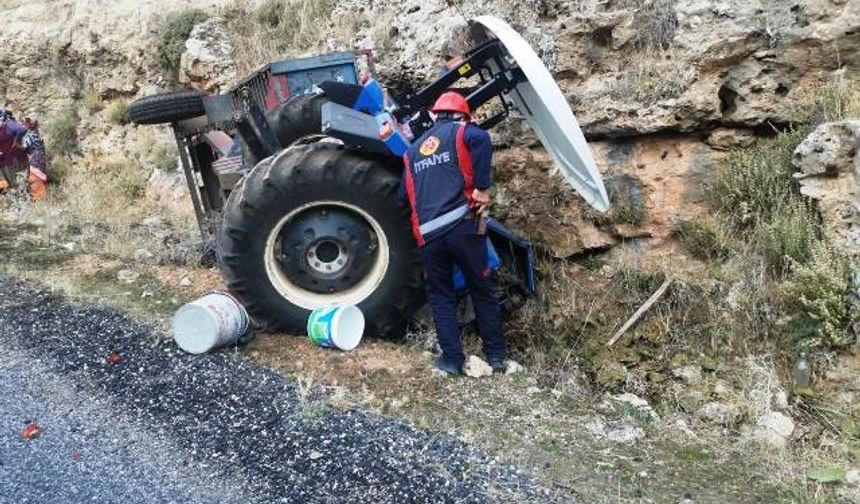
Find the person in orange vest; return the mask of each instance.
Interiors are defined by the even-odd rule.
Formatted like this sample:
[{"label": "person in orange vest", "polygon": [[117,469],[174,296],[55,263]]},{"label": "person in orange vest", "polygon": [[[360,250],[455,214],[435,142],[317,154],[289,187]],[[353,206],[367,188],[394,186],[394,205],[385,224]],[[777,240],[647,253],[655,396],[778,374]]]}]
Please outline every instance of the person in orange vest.
[{"label": "person in orange vest", "polygon": [[462,374],[465,360],[457,317],[457,298],[454,287],[453,271],[456,263],[464,275],[475,310],[485,356],[495,372],[505,372],[506,341],[502,331],[501,310],[497,296],[496,282],[488,262],[487,238],[479,232],[475,214],[490,205],[489,190],[492,184],[492,146],[489,134],[471,121],[471,111],[466,99],[457,92],[446,92],[439,98],[432,109],[436,116],[436,124],[413,143],[404,157],[404,172],[401,188],[401,197],[408,201],[412,209],[413,234],[421,250],[425,276],[425,288],[432,313],[442,354],[435,365],[438,369],[452,375]]},{"label": "person in orange vest", "polygon": [[34,120],[26,117],[22,123],[27,130],[22,139],[21,144],[24,151],[27,155],[29,168],[28,175],[28,179],[31,197],[35,200],[40,200],[47,196],[48,174],[48,162],[44,144],[39,131],[39,125],[38,120]]}]

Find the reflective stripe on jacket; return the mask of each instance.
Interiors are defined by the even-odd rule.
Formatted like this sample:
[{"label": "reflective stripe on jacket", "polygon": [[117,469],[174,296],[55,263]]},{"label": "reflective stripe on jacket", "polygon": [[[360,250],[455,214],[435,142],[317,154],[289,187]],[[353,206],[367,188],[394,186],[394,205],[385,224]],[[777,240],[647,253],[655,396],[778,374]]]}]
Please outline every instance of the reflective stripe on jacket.
[{"label": "reflective stripe on jacket", "polygon": [[473,190],[473,169],[472,156],[465,140],[467,125],[459,122],[442,122],[433,127],[413,144],[404,156],[404,185],[412,211],[412,225],[415,238],[419,245],[423,246],[425,242],[443,234],[458,224],[468,212],[469,199]]}]

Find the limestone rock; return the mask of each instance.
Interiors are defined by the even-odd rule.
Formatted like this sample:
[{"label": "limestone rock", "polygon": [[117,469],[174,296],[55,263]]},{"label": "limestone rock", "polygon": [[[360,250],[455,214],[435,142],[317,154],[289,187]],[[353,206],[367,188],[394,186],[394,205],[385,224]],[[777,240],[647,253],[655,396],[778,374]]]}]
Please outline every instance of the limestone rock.
[{"label": "limestone rock", "polygon": [[681,379],[688,384],[696,384],[701,382],[702,378],[702,370],[700,366],[696,364],[691,364],[675,369],[671,372],[674,376]]},{"label": "limestone rock", "polygon": [[154,256],[151,252],[145,249],[139,249],[134,252],[134,256],[135,260],[140,263],[146,263],[153,260]]},{"label": "limestone rock", "polygon": [[193,286],[193,283],[191,279],[187,277],[183,277],[179,282],[179,287],[185,288],[189,288]]},{"label": "limestone rock", "polygon": [[479,357],[472,354],[467,360],[464,367],[464,372],[468,377],[477,378],[491,376],[493,373],[492,367],[485,361]]},{"label": "limestone rock", "polygon": [[212,17],[195,26],[186,42],[186,51],[181,55],[179,81],[196,89],[210,93],[218,93],[227,89],[233,85],[238,77],[236,73],[236,65],[232,58],[233,49],[230,43],[230,35],[222,18]]},{"label": "limestone rock", "polygon": [[857,151],[860,147],[860,121],[845,121],[822,124],[797,147],[791,160],[798,171],[795,176],[799,180],[802,193],[815,201],[822,218],[825,234],[833,244],[848,254],[856,256],[860,248],[860,156]]},{"label": "limestone rock", "polygon": [[648,401],[632,393],[625,393],[617,395],[611,396],[611,399],[617,403],[623,404],[638,411],[643,414],[653,419],[657,419],[658,417],[656,413],[648,402]]},{"label": "limestone rock", "polygon": [[784,447],[795,429],[795,425],[792,419],[783,413],[771,411],[763,414],[758,418],[753,433],[754,438],[761,442],[765,443],[778,448]]},{"label": "limestone rock", "polygon": [[773,397],[772,404],[774,409],[778,411],[784,410],[788,408],[789,404],[788,394],[784,390],[780,389],[773,392]]},{"label": "limestone rock", "polygon": [[738,148],[749,147],[755,142],[756,136],[753,131],[748,129],[730,128],[717,128],[713,130],[705,141],[708,145],[715,149],[722,150],[728,150]]},{"label": "limestone rock", "polygon": [[637,426],[632,425],[624,421],[606,421],[599,419],[594,419],[585,424],[586,430],[597,438],[606,439],[613,442],[623,444],[633,444],[645,437],[645,433],[643,429]]},{"label": "limestone rock", "polygon": [[123,269],[117,273],[117,279],[125,283],[134,283],[140,276],[140,274],[133,270],[127,269]]},{"label": "limestone rock", "polygon": [[153,170],[146,187],[146,198],[161,205],[164,208],[178,212],[189,211],[192,209],[192,204],[184,174],[180,171],[173,171]]},{"label": "limestone rock", "polygon": [[844,171],[850,171],[853,167],[860,136],[860,121],[837,122],[826,123],[819,126],[797,147],[792,156],[793,167],[800,172],[799,177],[822,175],[836,175]]},{"label": "limestone rock", "polygon": [[719,425],[728,426],[736,423],[740,416],[740,410],[734,405],[717,402],[711,402],[704,405],[699,411],[699,417],[705,420]]},{"label": "limestone rock", "polygon": [[860,469],[856,468],[853,468],[846,471],[846,483],[851,485],[860,486]]},{"label": "limestone rock", "polygon": [[504,362],[506,367],[505,372],[506,375],[512,375],[524,373],[526,372],[526,368],[518,362],[509,359]]}]

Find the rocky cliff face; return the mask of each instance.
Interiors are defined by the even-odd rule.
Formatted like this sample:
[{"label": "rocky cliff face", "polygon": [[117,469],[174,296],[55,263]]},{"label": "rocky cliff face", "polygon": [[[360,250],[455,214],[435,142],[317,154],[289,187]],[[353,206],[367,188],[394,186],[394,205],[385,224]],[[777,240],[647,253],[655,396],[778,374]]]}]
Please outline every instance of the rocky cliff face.
[{"label": "rocky cliff face", "polygon": [[[860,4],[849,0],[800,0],[793,2],[757,0],[651,0],[582,0],[566,2],[551,0],[476,0],[465,5],[441,0],[341,0],[321,23],[316,51],[375,46],[380,58],[378,70],[383,80],[396,89],[419,86],[433,77],[445,58],[463,51],[467,16],[491,14],[505,18],[530,40],[557,77],[594,148],[616,206],[609,218],[589,213],[559,178],[551,178],[552,165],[532,134],[516,118],[493,133],[499,146],[500,212],[516,229],[526,230],[558,258],[611,247],[622,240],[639,237],[664,238],[676,217],[698,212],[702,195],[702,180],[730,147],[746,144],[802,117],[810,97],[837,74],[856,78],[860,63]],[[7,43],[0,53],[0,100],[15,110],[51,116],[91,92],[104,100],[156,93],[166,81],[153,51],[166,11],[195,7],[215,14],[237,3],[229,0],[142,1],[60,0],[10,0],[0,3]],[[236,66],[252,67],[261,62],[236,62],[231,59],[230,23],[213,21],[197,27],[182,59],[182,83],[213,92],[232,82]],[[131,126],[123,130],[84,120],[83,148],[134,133]]]}]

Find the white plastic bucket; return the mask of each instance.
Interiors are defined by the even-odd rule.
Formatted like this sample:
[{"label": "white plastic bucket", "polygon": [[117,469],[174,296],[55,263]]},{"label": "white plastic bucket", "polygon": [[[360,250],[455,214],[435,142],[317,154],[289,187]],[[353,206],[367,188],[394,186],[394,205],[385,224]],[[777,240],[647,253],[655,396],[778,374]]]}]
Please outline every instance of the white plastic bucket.
[{"label": "white plastic bucket", "polygon": [[349,305],[340,307],[324,308],[314,310],[308,319],[307,330],[310,341],[316,345],[327,348],[337,348],[344,351],[350,351],[356,348],[362,339],[365,327],[365,318],[360,309],[355,306]]},{"label": "white plastic bucket", "polygon": [[247,330],[249,325],[249,318],[246,311],[238,301],[227,293],[215,292],[183,306],[174,315],[172,322],[174,340],[181,349],[191,354],[201,354],[218,347],[235,343]]}]

